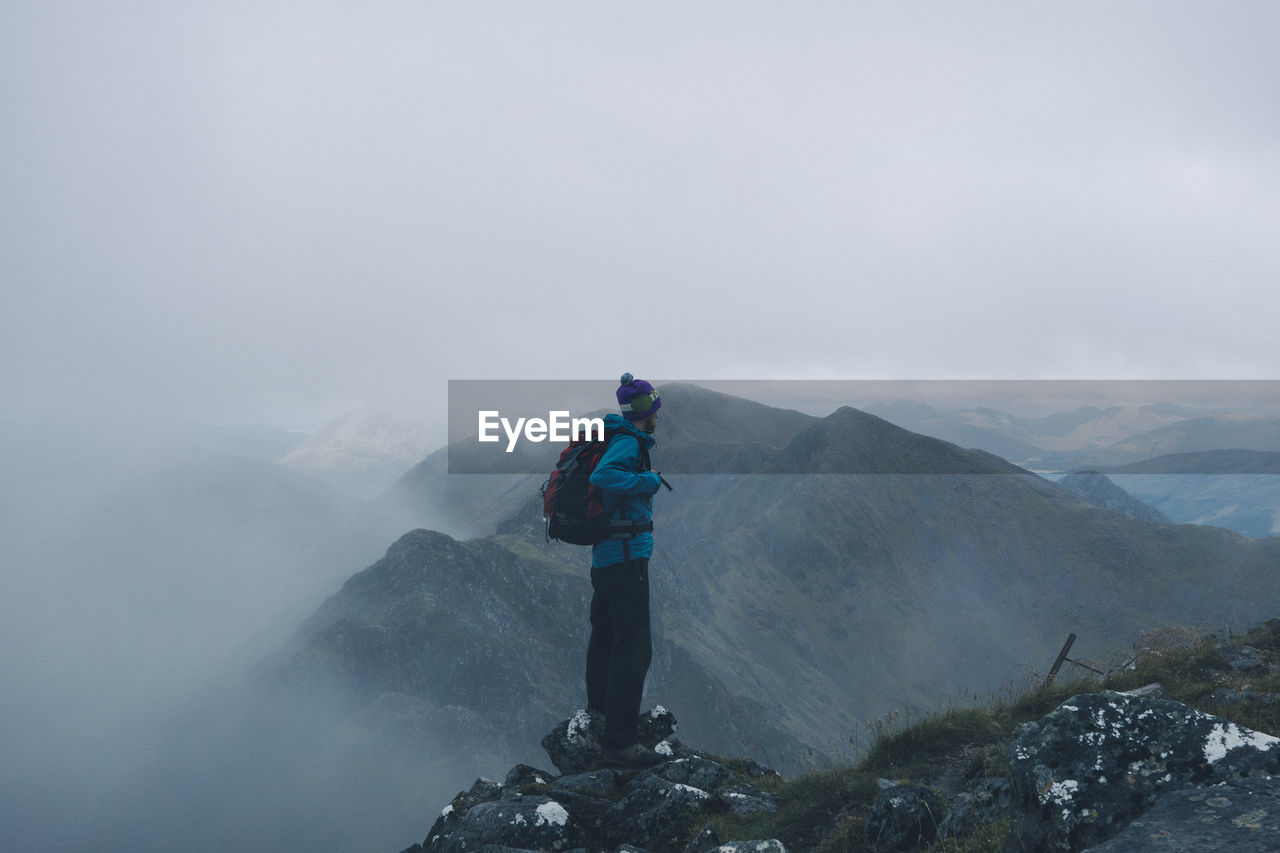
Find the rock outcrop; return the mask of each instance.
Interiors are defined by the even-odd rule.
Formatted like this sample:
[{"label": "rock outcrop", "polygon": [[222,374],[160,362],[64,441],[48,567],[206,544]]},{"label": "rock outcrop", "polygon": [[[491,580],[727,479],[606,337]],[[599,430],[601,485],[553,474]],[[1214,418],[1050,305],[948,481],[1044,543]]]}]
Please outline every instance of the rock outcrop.
[{"label": "rock outcrop", "polygon": [[[1207,805],[1208,813],[1226,819],[1225,804],[1238,803],[1239,817],[1260,801],[1269,802],[1255,824],[1275,823],[1275,776],[1280,769],[1280,740],[1198,711],[1173,701],[1108,692],[1074,697],[1037,722],[1023,725],[1008,751],[1012,784],[1022,807],[1014,830],[1019,850],[1074,853],[1108,842],[1107,850],[1136,849],[1115,845],[1118,833],[1142,834],[1135,826],[1139,817],[1150,827],[1153,820],[1171,834],[1175,816],[1183,815],[1184,827],[1196,823],[1190,815],[1211,799],[1223,808]],[[1273,836],[1263,846],[1201,847],[1194,844],[1162,849],[1230,849],[1238,851],[1280,850],[1280,840]]]},{"label": "rock outcrop", "polygon": [[898,784],[882,779],[880,793],[873,805],[864,828],[864,842],[874,849],[893,851],[915,850],[927,846],[939,837],[939,826],[945,811],[940,797],[928,787],[915,784]]},{"label": "rock outcrop", "polygon": [[[541,740],[541,744],[554,765],[566,776],[583,773],[599,764],[602,752],[601,738],[604,730],[604,716],[594,711],[582,708],[572,717],[562,722]],[[638,735],[641,742],[650,745],[665,743],[674,733],[677,724],[673,715],[664,708],[658,706],[640,717],[638,729]]]},{"label": "rock outcrop", "polygon": [[723,842],[706,820],[714,813],[750,814],[777,810],[777,799],[757,784],[778,774],[751,760],[720,760],[688,747],[674,737],[675,717],[659,706],[641,717],[641,741],[668,759],[647,770],[623,770],[601,767],[602,717],[582,709],[543,738],[543,745],[562,776],[518,764],[500,784],[482,778],[445,807],[423,842],[403,852],[457,853],[487,849],[566,851],[578,849],[605,850],[671,850],[695,853],[718,849],[786,852],[778,839]]},{"label": "rock outcrop", "polygon": [[1166,853],[1172,850],[1184,850],[1199,853],[1257,853],[1280,850],[1280,779],[1265,777],[1232,780],[1212,787],[1200,787],[1174,792],[1162,797],[1151,809],[1110,840],[1090,849],[1089,853]]},{"label": "rock outcrop", "polygon": [[[784,851],[784,844],[814,848],[851,841],[856,830],[865,849],[885,852],[943,849],[977,835],[984,849],[1003,843],[1006,853],[1154,853],[1177,850],[1205,853],[1278,853],[1280,847],[1280,740],[1166,698],[1154,687],[1128,693],[1105,692],[1072,697],[1047,715],[1018,729],[1005,755],[1009,776],[951,772],[959,750],[914,780],[881,780],[875,796],[854,793],[858,785],[846,782],[806,803],[815,792],[782,783],[779,775],[751,760],[719,758],[688,747],[674,736],[675,718],[660,707],[642,717],[642,741],[667,758],[646,771],[601,767],[600,716],[582,710],[550,732],[542,743],[561,775],[518,764],[501,784],[481,779],[446,806],[424,841],[404,853],[517,850],[706,853],[710,851]],[[815,819],[796,837],[728,841],[717,836],[727,826],[752,826],[748,834],[773,835],[771,817],[785,805],[790,833],[796,831],[797,806]],[[1240,662],[1251,670],[1258,664],[1242,657]]]}]

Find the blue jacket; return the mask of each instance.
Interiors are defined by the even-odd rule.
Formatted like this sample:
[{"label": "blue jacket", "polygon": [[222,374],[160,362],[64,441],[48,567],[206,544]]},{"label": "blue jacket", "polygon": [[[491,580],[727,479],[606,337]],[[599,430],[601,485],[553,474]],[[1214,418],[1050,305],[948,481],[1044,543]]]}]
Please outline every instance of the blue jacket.
[{"label": "blue jacket", "polygon": [[[652,497],[661,486],[658,474],[652,471],[640,471],[640,448],[642,441],[645,447],[651,449],[656,443],[654,436],[640,431],[619,413],[611,413],[605,416],[606,429],[618,429],[590,478],[591,483],[603,491],[603,503],[606,510],[614,514],[621,503],[623,516],[643,524],[652,520]],[[592,547],[592,567],[600,567],[622,562],[626,559],[622,540],[610,539]],[[627,541],[629,554],[632,559],[651,557],[653,545],[652,532],[644,532]]]}]

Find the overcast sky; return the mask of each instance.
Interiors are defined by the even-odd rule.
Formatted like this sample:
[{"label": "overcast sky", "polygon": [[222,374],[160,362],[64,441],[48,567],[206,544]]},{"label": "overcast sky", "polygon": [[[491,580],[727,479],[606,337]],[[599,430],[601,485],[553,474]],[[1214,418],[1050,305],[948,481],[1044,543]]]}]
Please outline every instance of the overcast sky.
[{"label": "overcast sky", "polygon": [[799,3],[67,2],[4,0],[0,15],[0,417],[73,416],[104,409],[311,428],[354,406],[443,407],[447,378],[598,378],[630,370],[641,376],[724,378],[1280,378],[1280,349],[1272,343],[1280,307],[1280,5],[1273,3]]}]

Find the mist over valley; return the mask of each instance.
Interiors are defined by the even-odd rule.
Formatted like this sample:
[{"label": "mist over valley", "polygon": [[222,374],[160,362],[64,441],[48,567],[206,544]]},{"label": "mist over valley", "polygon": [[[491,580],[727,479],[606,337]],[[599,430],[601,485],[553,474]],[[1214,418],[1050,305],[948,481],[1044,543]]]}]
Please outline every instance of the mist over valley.
[{"label": "mist over valley", "polygon": [[[443,450],[432,453],[371,500],[295,472],[286,447],[275,461],[180,442],[155,455],[133,449],[86,465],[100,449],[7,431],[4,450],[16,475],[5,481],[5,750],[4,791],[25,818],[6,823],[6,843],[80,849],[108,837],[127,849],[272,849],[301,842],[315,849],[394,849],[421,834],[424,815],[478,776],[539,759],[538,737],[579,705],[589,591],[583,550],[543,541],[537,476],[448,475]],[[896,711],[925,712],[953,695],[996,692],[1046,667],[1069,631],[1081,635],[1081,652],[1099,661],[1120,653],[1143,630],[1169,624],[1243,627],[1280,611],[1271,589],[1279,539],[1255,541],[1221,529],[1138,519],[1104,508],[985,451],[969,451],[847,407],[822,417],[759,404],[689,385],[671,385],[655,460],[677,489],[662,498],[654,563],[655,661],[645,699],[677,709],[686,736],[728,754],[749,754],[793,770],[825,762],[874,718]],[[724,465],[737,474],[682,474]],[[1258,470],[1269,454],[1238,457]]]}]

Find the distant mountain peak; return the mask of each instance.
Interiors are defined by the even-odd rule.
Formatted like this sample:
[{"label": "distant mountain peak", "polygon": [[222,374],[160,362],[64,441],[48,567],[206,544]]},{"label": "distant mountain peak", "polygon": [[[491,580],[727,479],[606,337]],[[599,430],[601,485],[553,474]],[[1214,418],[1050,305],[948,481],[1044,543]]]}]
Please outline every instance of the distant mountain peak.
[{"label": "distant mountain peak", "polygon": [[989,454],[968,451],[948,442],[911,432],[877,416],[845,405],[799,434],[768,466],[772,473],[875,474],[964,474],[1025,473],[1020,469]]},{"label": "distant mountain peak", "polygon": [[1067,489],[1095,506],[1142,520],[1163,523],[1168,523],[1170,519],[1157,509],[1134,497],[1099,471],[1091,469],[1087,469],[1069,474],[1059,481],[1059,485]]},{"label": "distant mountain peak", "polygon": [[793,410],[776,407],[708,389],[692,383],[678,382],[660,385],[658,389],[662,396],[662,421],[659,428],[660,447],[692,443],[758,445],[766,447],[783,447],[801,430],[815,421],[815,417]]}]

